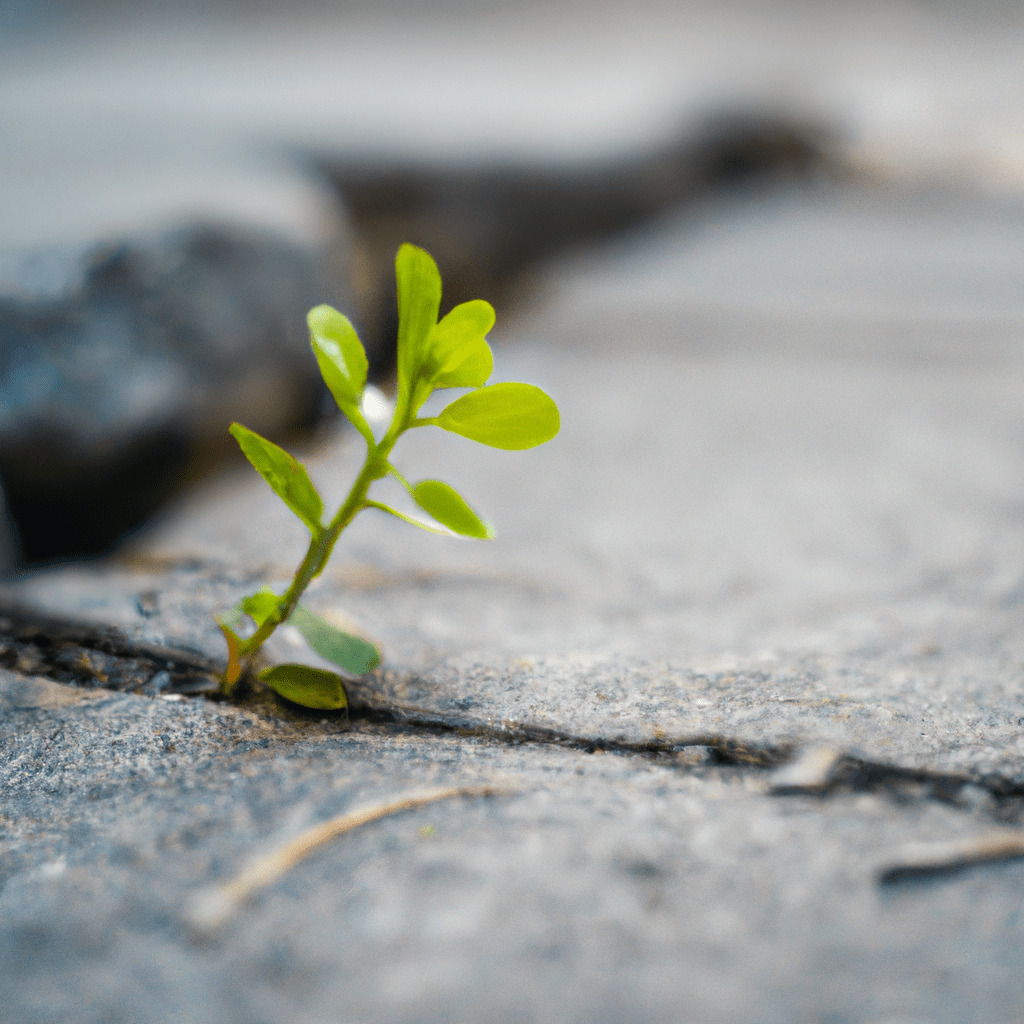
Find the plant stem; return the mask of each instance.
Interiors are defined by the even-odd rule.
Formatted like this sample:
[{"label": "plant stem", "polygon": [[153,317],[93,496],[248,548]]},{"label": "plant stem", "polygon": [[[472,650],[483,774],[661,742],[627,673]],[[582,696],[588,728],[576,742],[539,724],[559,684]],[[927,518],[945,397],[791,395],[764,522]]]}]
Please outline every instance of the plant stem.
[{"label": "plant stem", "polygon": [[345,501],[327,527],[312,537],[306,554],[285,594],[281,597],[276,611],[263,622],[252,636],[242,641],[238,648],[238,655],[242,663],[242,676],[246,673],[254,656],[279,625],[288,620],[306,588],[324,569],[340,535],[362,509],[366,507],[369,487],[388,472],[388,458],[399,436],[407,428],[404,421],[408,418],[407,407],[398,410],[387,433],[379,443],[368,446],[366,460]]}]

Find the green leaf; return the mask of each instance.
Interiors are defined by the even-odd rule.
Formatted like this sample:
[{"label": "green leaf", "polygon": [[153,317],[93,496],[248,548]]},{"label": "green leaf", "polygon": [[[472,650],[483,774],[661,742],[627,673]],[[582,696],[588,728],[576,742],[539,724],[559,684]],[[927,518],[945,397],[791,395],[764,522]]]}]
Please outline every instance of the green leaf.
[{"label": "green leaf", "polygon": [[230,430],[247,458],[275,492],[306,525],[315,537],[322,531],[321,520],[323,504],[304,466],[281,448],[240,424],[236,422],[231,425]]},{"label": "green leaf", "polygon": [[295,703],[309,708],[325,710],[335,710],[346,707],[348,702],[343,680],[333,672],[304,665],[291,663],[274,666],[258,673],[258,678],[281,696]]},{"label": "green leaf", "polygon": [[241,603],[241,610],[254,620],[258,629],[276,611],[282,598],[267,587],[265,587],[256,593],[243,599]]},{"label": "green leaf", "polygon": [[357,402],[366,382],[368,363],[364,348],[351,322],[342,314],[328,305],[318,305],[307,313],[307,321],[310,331],[312,344],[327,384],[337,398],[340,392],[339,405],[342,400]]},{"label": "green leaf", "polygon": [[461,397],[446,407],[432,422],[442,428],[496,448],[511,450],[527,449],[549,441],[559,432],[560,418],[557,406],[551,398],[537,386],[521,383],[500,383],[481,388]]},{"label": "green leaf", "polygon": [[396,274],[399,320],[398,332],[397,365],[400,394],[410,394],[424,358],[424,347],[428,334],[436,324],[441,300],[441,278],[435,263],[431,256],[423,250],[409,244],[402,244],[396,258]]},{"label": "green leaf", "polygon": [[337,628],[299,603],[288,619],[289,623],[296,626],[314,651],[354,675],[361,675],[377,667],[380,663],[380,652],[373,644],[359,637]]},{"label": "green leaf", "polygon": [[364,348],[354,328],[348,319],[329,305],[319,305],[308,312],[307,317],[312,347],[324,380],[341,410],[365,437],[373,437],[360,409],[360,398],[365,387],[368,368],[368,362]]},{"label": "green leaf", "polygon": [[481,539],[491,539],[494,535],[493,529],[482,521],[457,492],[444,482],[437,480],[425,480],[415,485],[412,490],[413,496],[419,506],[452,531],[461,535]]},{"label": "green leaf", "polygon": [[485,384],[493,370],[493,358],[489,345],[483,340],[478,349],[467,355],[465,359],[450,371],[439,375],[434,382],[435,388],[464,387],[479,387]]},{"label": "green leaf", "polygon": [[448,536],[450,532],[446,529],[440,529],[425,521],[423,521],[401,512],[385,504],[374,500],[367,500],[364,507],[376,508],[423,530],[444,536]]},{"label": "green leaf", "polygon": [[486,383],[493,369],[493,358],[485,337],[494,325],[495,315],[492,305],[482,300],[476,300],[455,306],[430,332],[426,344],[425,369],[434,387],[479,387]]}]

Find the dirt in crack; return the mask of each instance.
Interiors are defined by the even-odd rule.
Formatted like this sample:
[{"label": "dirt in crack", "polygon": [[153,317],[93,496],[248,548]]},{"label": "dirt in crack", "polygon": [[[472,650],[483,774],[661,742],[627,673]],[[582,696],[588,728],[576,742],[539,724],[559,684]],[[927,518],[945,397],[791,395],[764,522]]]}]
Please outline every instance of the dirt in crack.
[{"label": "dirt in crack", "polygon": [[[265,718],[308,728],[368,728],[415,735],[457,735],[473,741],[506,744],[536,744],[646,758],[687,770],[716,764],[766,773],[789,763],[799,753],[794,745],[751,744],[715,732],[637,741],[621,737],[580,735],[535,724],[506,720],[480,720],[461,714],[402,704],[356,685],[351,688],[351,707],[344,712],[311,711],[289,703],[264,687],[249,688],[238,703]],[[115,628],[65,622],[6,608],[0,611],[0,666],[26,676],[42,676],[64,684],[147,695],[215,696],[218,692],[218,664],[194,652],[137,643]],[[971,809],[983,797],[993,818],[1007,823],[1024,819],[1024,785],[995,775],[975,778],[966,775],[910,769],[843,755],[826,785],[802,796],[823,799],[849,793],[874,792],[901,804],[932,800]]]},{"label": "dirt in crack", "polygon": [[5,610],[0,616],[0,666],[26,676],[41,676],[69,685],[140,693],[151,696],[163,694],[199,695],[218,691],[217,667],[212,661],[194,653],[133,642],[112,628],[60,622]]}]

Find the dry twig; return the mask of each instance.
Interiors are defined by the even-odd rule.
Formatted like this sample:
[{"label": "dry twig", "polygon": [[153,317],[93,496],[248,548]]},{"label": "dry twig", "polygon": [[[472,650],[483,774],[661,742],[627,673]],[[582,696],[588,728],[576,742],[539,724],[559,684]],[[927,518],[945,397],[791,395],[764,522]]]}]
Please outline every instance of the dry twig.
[{"label": "dry twig", "polygon": [[412,794],[339,816],[310,829],[272,853],[254,860],[228,883],[200,890],[190,902],[185,919],[195,938],[201,940],[211,938],[247,902],[257,893],[271,884],[320,846],[343,833],[402,811],[415,809],[434,802],[461,797],[491,796],[515,792],[511,788],[489,785],[448,787]]},{"label": "dry twig", "polygon": [[948,841],[910,844],[898,852],[894,858],[880,867],[877,874],[879,882],[888,885],[916,878],[953,873],[973,865],[1015,859],[1024,857],[1024,832],[1007,830],[988,833],[983,835]]}]

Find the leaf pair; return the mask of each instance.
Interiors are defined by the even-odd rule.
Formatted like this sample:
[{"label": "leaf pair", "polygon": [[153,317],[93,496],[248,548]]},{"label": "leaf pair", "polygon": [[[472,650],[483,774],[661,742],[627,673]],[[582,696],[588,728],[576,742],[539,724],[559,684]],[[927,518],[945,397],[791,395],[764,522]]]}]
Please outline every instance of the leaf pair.
[{"label": "leaf pair", "polygon": [[[363,675],[380,664],[380,653],[376,646],[361,638],[336,627],[301,604],[297,604],[287,621],[296,627],[316,653],[353,675]],[[346,706],[347,698],[343,680],[336,673],[306,665],[289,663],[274,666],[259,672],[258,678],[287,699],[307,707],[322,709],[338,709]],[[239,639],[232,627],[237,626],[243,614],[248,615],[259,629],[271,617],[279,614],[281,598],[267,587],[239,602],[226,621],[220,624],[236,662]]]},{"label": "leaf pair", "polygon": [[410,412],[414,415],[435,388],[478,387],[486,383],[493,369],[493,358],[485,337],[494,325],[495,313],[490,304],[483,300],[475,300],[456,306],[438,323],[441,296],[441,279],[436,264],[430,255],[420,248],[406,244],[401,246],[396,258],[396,276],[399,318],[397,363],[400,393],[410,395]]},{"label": "leaf pair", "polygon": [[504,383],[485,387],[493,368],[493,358],[485,337],[494,325],[494,308],[481,299],[456,306],[438,323],[437,319],[441,298],[441,279],[434,260],[423,250],[408,244],[402,246],[395,260],[399,311],[398,368],[400,395],[409,395],[409,414],[414,416],[435,388],[470,387],[477,390],[454,401],[436,417],[416,421],[415,425],[433,424],[481,443],[513,451],[537,446],[553,438],[560,428],[557,405],[540,389],[528,384]]}]

